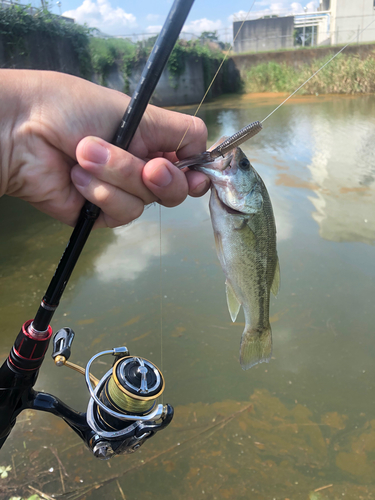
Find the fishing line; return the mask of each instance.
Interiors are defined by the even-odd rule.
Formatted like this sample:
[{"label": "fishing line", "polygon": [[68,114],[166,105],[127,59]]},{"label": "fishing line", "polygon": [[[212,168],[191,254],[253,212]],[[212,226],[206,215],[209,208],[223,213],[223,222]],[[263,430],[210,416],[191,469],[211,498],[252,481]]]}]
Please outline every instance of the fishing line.
[{"label": "fishing line", "polygon": [[[235,42],[242,28],[254,5],[256,0],[254,0],[244,19],[240,26],[240,27],[231,45],[225,54],[219,66],[219,67],[211,81],[205,93],[194,114],[193,117],[195,117],[199,111],[211,88],[216,78],[222,67],[230,52],[233,48]],[[177,147],[176,152],[180,149],[181,145],[189,130],[192,123],[190,123],[187,128]]]},{"label": "fishing line", "polygon": [[[159,275],[160,291],[159,289],[160,295],[160,369],[163,374],[163,297],[162,292],[163,294],[162,279],[162,215],[161,206],[159,203],[159,252],[160,258],[159,260],[160,264]],[[163,403],[164,392],[162,395],[161,404]]]},{"label": "fishing line", "polygon": [[365,30],[369,28],[371,24],[375,22],[373,19],[359,34],[355,32],[353,36],[346,45],[342,48],[323,65],[291,94],[268,115],[260,122],[263,123],[271,116],[284,104],[292,97],[303,87],[315,76],[334,59],[350,45],[353,41],[354,37],[361,35]]},{"label": "fishing line", "polygon": [[[159,235],[160,265],[160,340],[161,358],[160,367],[162,373],[163,371],[163,306],[162,283],[162,226],[161,207],[159,204],[159,225],[160,231]],[[194,118],[199,111],[211,88],[216,78],[229,54],[232,49],[237,38],[254,5],[256,0],[253,0],[252,4],[245,17],[231,45],[225,54],[223,59],[220,64],[218,69],[215,74],[202,99],[197,108],[193,116]],[[179,143],[176,149],[176,153],[180,149],[181,145],[189,130],[192,122],[190,122]],[[163,394],[162,396],[162,405],[163,403]]]}]

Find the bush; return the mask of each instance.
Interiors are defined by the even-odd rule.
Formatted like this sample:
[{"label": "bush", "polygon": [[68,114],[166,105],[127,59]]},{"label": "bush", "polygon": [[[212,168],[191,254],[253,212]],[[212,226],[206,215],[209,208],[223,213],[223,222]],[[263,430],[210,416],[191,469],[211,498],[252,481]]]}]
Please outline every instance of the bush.
[{"label": "bush", "polygon": [[[127,87],[128,77],[132,63],[133,63],[136,55],[136,46],[128,40],[111,38],[112,39],[106,39],[91,37],[90,40],[90,53],[92,65],[94,72],[100,75],[102,85],[106,85],[106,79],[111,68],[115,62],[119,65],[119,68],[122,72],[126,83],[125,86]],[[127,88],[123,90],[126,92]]]},{"label": "bush", "polygon": [[90,77],[91,71],[91,64],[89,50],[89,35],[90,31],[87,27],[64,21],[61,17],[52,14],[46,9],[32,9],[28,6],[12,5],[6,8],[0,8],[0,35],[5,39],[6,51],[10,54],[28,54],[28,48],[25,43],[25,36],[33,32],[37,32],[68,39],[71,41],[74,50],[78,57],[81,75],[86,78]]},{"label": "bush", "polygon": [[[375,92],[375,60],[373,55],[369,56],[363,61],[357,56],[340,54],[300,89],[303,94],[344,93],[350,94],[359,93],[370,93]],[[310,64],[306,64],[296,69],[284,63],[280,64],[272,62],[257,65],[246,72],[244,87],[245,92],[293,92],[325,64],[331,57],[315,60]]]}]

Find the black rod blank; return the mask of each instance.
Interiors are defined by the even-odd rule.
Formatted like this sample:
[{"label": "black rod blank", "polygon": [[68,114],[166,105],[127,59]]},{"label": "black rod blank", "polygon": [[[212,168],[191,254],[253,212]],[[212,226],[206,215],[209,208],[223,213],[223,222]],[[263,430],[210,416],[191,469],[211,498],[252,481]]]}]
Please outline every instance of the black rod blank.
[{"label": "black rod blank", "polygon": [[126,150],[127,150],[138,126],[161,75],[180,33],[194,0],[175,0],[151,53],[141,76],[140,80],[128,106],[120,126],[114,139],[114,144]]},{"label": "black rod blank", "polygon": [[[144,69],[137,87],[126,110],[119,128],[112,142],[115,145],[127,150],[135,133],[171,53],[190,10],[194,0],[175,0]],[[100,213],[100,208],[90,202],[86,201],[70,239],[32,324],[33,329],[42,332],[47,330],[53,315],[58,305],[67,283],[95,222]]]}]

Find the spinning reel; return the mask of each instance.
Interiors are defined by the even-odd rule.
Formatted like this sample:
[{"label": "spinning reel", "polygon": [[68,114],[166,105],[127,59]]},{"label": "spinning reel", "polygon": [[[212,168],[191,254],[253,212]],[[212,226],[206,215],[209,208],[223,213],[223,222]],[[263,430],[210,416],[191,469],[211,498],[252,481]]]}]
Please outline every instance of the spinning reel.
[{"label": "spinning reel", "polygon": [[[163,393],[165,385],[163,375],[153,363],[143,358],[130,355],[127,347],[120,347],[98,353],[89,360],[85,369],[68,361],[74,336],[74,331],[67,327],[60,330],[54,335],[52,356],[57,366],[67,366],[84,375],[90,396],[86,413],[77,412],[51,394],[36,392],[32,388],[36,380],[38,370],[42,362],[52,334],[51,328],[42,339],[33,329],[31,321],[25,323],[19,334],[8,358],[0,369],[0,379],[2,383],[0,394],[0,448],[9,434],[19,413],[26,408],[52,413],[61,418],[78,434],[95,456],[100,459],[108,459],[112,456],[135,452],[145,441],[167,426],[171,422],[174,412],[173,407],[169,405],[156,404],[156,399]],[[101,356],[111,354],[115,357],[112,368],[99,380],[90,373],[91,364]]]},{"label": "spinning reel", "polygon": [[[84,369],[67,361],[70,355],[70,349],[75,333],[67,327],[58,331],[53,339],[54,347],[52,355],[57,366],[65,365],[85,375],[86,382],[90,395],[86,416],[87,424],[94,434],[87,443],[95,456],[102,459],[107,459],[114,455],[134,452],[148,439],[168,425],[173,417],[173,408],[169,405],[164,406],[160,404],[156,406],[156,399],[163,393],[165,385],[163,376],[159,369],[151,362],[141,357],[130,356],[127,347],[122,347],[100,352],[91,358]],[[101,356],[112,354],[115,358],[112,368],[99,380],[90,374],[90,368],[93,362]]]}]

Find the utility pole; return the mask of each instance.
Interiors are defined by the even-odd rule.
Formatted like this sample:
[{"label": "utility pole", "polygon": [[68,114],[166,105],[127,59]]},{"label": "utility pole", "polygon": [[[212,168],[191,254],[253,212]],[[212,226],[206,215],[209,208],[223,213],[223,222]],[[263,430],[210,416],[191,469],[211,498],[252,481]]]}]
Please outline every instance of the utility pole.
[{"label": "utility pole", "polygon": [[[303,48],[305,45],[305,30],[306,20],[306,16],[304,18],[303,33]],[[306,15],[307,10],[307,7],[304,7],[304,11]]]}]

